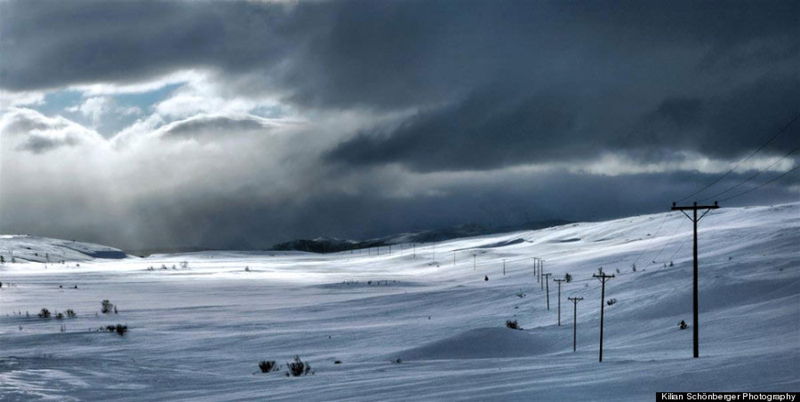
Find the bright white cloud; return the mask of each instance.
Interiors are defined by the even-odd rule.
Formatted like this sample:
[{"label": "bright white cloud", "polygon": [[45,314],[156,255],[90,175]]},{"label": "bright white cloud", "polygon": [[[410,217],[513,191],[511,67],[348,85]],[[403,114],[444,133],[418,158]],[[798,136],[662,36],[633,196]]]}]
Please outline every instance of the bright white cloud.
[{"label": "bright white cloud", "polygon": [[3,90],[0,90],[0,110],[18,106],[23,106],[38,105],[44,103],[45,94],[42,92],[11,92]]},{"label": "bright white cloud", "polygon": [[[37,154],[43,154],[64,147],[87,146],[92,147],[105,146],[105,140],[96,132],[61,116],[48,117],[31,109],[21,108],[14,108],[0,116],[0,134],[4,145],[10,145],[14,150]],[[14,155],[5,155],[6,159]]]},{"label": "bright white cloud", "polygon": [[109,112],[113,107],[113,98],[102,96],[95,97],[86,98],[82,104],[66,108],[65,110],[70,112],[83,114],[82,115],[91,119],[93,125],[99,125],[102,115]]}]

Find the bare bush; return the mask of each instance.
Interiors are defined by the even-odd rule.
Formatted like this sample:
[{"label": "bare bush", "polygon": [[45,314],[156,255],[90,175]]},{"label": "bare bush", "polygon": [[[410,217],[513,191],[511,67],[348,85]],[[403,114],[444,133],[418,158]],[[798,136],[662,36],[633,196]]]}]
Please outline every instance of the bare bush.
[{"label": "bare bush", "polygon": [[273,361],[262,360],[258,365],[262,373],[267,373],[275,371],[277,371],[281,368],[275,363],[277,362]]},{"label": "bare bush", "polygon": [[289,371],[286,376],[295,376],[295,377],[309,374],[311,372],[311,368],[310,364],[302,361],[299,356],[295,356],[293,363],[288,361],[286,365]]}]

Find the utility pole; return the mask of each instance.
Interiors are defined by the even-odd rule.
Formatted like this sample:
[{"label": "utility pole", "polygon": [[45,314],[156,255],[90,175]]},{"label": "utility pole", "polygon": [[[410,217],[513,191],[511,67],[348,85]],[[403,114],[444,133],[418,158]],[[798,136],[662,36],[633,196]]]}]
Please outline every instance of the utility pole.
[{"label": "utility pole", "polygon": [[[696,201],[692,206],[678,206],[673,202],[671,210],[679,210],[688,218],[693,222],[694,245],[693,250],[693,352],[694,358],[699,358],[699,328],[698,305],[698,251],[697,224],[705,215],[713,209],[719,209],[718,203],[715,200],[714,205],[698,206]],[[700,208],[706,211],[698,218],[697,213]],[[685,211],[688,210],[693,211],[693,216],[689,216]]]},{"label": "utility pole", "polygon": [[473,254],[473,270],[476,270],[476,254]]},{"label": "utility pole", "polygon": [[506,273],[506,266],[505,261],[507,260],[503,259],[503,274],[505,277]]},{"label": "utility pole", "polygon": [[561,324],[560,315],[560,309],[561,305],[560,301],[560,297],[561,283],[565,281],[565,279],[554,279],[554,281],[558,283],[558,326],[562,325]]},{"label": "utility pole", "polygon": [[573,331],[573,350],[575,353],[576,349],[576,338],[577,316],[577,303],[580,301],[584,299],[575,297],[577,298],[568,297],[568,300],[572,301],[574,305]]},{"label": "utility pole", "polygon": [[544,289],[544,281],[540,279],[543,275],[542,269],[541,267],[539,268],[540,282],[539,280],[541,290],[543,291]]},{"label": "utility pole", "polygon": [[456,264],[456,257],[455,250],[453,250],[453,266],[457,265]]},{"label": "utility pole", "polygon": [[547,310],[550,310],[549,297],[549,277],[553,274],[551,273],[545,273],[547,274],[542,274],[543,280],[546,286],[547,298],[546,296],[547,304]]},{"label": "utility pole", "polygon": [[603,335],[604,313],[604,307],[605,303],[604,299],[605,289],[605,283],[610,279],[616,277],[613,275],[607,275],[601,271],[601,274],[593,274],[593,278],[598,278],[602,282],[601,301],[601,309],[600,332],[600,343],[599,358],[599,362],[602,362],[603,350]]},{"label": "utility pole", "polygon": [[543,266],[544,260],[540,258],[539,259],[539,267],[540,283],[542,282],[543,278],[542,279],[543,271]]},{"label": "utility pole", "polygon": [[413,257],[411,257],[415,259],[416,254],[415,251],[415,243],[412,243],[413,251]]},{"label": "utility pole", "polygon": [[534,263],[534,275],[536,278],[537,282],[539,281],[538,272],[538,266],[537,268],[538,262],[538,258],[537,257],[533,257]]}]

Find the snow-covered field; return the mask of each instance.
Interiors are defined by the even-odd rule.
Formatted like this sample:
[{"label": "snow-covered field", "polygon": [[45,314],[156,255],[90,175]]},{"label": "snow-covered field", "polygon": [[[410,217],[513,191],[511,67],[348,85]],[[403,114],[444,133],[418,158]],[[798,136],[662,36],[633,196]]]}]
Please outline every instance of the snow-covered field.
[{"label": "snow-covered field", "polygon": [[[678,330],[678,321],[692,322],[691,223],[680,213],[648,215],[616,220],[426,244],[389,250],[321,255],[293,252],[213,252],[116,259],[91,259],[93,251],[114,251],[47,239],[3,236],[0,240],[0,252],[7,261],[0,269],[0,400],[287,400],[299,397],[314,400],[654,400],[656,391],[797,391],[800,387],[800,203],[772,207],[726,208],[712,212],[700,222],[700,359],[692,359],[692,329]],[[562,285],[561,327],[557,325],[557,286],[550,282],[550,310],[546,310],[546,296],[533,274],[533,257],[545,258],[545,271],[558,278],[571,273],[574,281]],[[281,372],[261,374],[256,366],[260,360],[276,360],[283,365],[296,355],[313,366],[314,375],[289,378]],[[590,276],[600,268],[617,275],[607,283],[606,298],[618,301],[605,309],[604,363],[598,363],[600,283]],[[578,351],[572,352],[573,309],[566,297],[584,297],[578,305]],[[52,263],[9,261],[11,250],[18,257],[46,250]],[[42,307],[55,311],[75,310],[77,317],[60,320],[35,317]],[[97,331],[98,326],[126,323],[130,331],[123,336]],[[98,314],[103,298],[118,306],[118,314]],[[504,328],[508,319],[518,320],[523,332]],[[64,245],[76,255],[58,254]],[[640,255],[635,273],[630,266]]]}]

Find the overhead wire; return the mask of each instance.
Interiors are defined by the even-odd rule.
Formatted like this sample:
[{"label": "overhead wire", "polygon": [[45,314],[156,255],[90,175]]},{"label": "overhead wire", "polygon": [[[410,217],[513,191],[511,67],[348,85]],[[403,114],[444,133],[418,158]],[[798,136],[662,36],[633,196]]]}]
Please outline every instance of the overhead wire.
[{"label": "overhead wire", "polygon": [[705,201],[717,198],[719,196],[727,193],[757,177],[774,166],[788,157],[793,153],[800,150],[800,146],[790,151],[782,157],[777,160],[768,166],[762,169],[761,170],[728,189],[717,193],[709,197],[705,198],[699,201]]},{"label": "overhead wire", "polygon": [[770,138],[757,149],[746,157],[738,162],[735,166],[724,174],[713,181],[709,184],[697,191],[677,201],[678,202],[684,201],[710,188],[732,173],[735,170],[743,163],[748,160],[762,150],[785,131],[800,118],[800,114],[798,114],[785,125],[774,135]]}]

